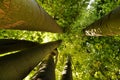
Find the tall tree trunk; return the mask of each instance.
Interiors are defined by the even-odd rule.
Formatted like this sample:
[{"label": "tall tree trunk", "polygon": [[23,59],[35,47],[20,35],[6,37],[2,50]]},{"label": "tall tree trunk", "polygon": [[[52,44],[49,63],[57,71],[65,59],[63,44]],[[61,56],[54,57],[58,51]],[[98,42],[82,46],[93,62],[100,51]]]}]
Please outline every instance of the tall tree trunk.
[{"label": "tall tree trunk", "polygon": [[49,55],[48,59],[46,63],[43,63],[43,67],[39,69],[39,71],[33,76],[32,80],[55,80],[55,65],[53,55]]},{"label": "tall tree trunk", "polygon": [[0,79],[3,80],[22,80],[35,66],[45,57],[50,53],[56,48],[60,45],[61,41],[62,40],[57,40],[59,41],[50,42],[45,44],[41,44],[37,46],[21,51],[14,54],[9,55],[1,57],[0,58]]},{"label": "tall tree trunk", "polygon": [[120,7],[118,7],[112,11],[107,15],[106,15],[97,21],[96,21],[85,29],[84,30],[85,34],[88,36],[108,36],[119,35],[120,33]]},{"label": "tall tree trunk", "polygon": [[8,52],[14,51],[21,50],[32,47],[39,45],[39,43],[30,41],[23,40],[19,40],[7,39],[0,39],[0,54],[2,54]]},{"label": "tall tree trunk", "polygon": [[72,74],[71,63],[71,56],[69,55],[67,59],[67,60],[64,70],[62,74],[62,76],[61,80],[73,80]]},{"label": "tall tree trunk", "polygon": [[40,7],[36,1],[37,0],[0,0],[0,28],[3,29],[3,28],[6,29],[16,29],[25,30],[40,31],[45,31],[54,32],[61,33],[62,31],[62,30],[58,25],[53,19],[50,15],[49,15]]}]

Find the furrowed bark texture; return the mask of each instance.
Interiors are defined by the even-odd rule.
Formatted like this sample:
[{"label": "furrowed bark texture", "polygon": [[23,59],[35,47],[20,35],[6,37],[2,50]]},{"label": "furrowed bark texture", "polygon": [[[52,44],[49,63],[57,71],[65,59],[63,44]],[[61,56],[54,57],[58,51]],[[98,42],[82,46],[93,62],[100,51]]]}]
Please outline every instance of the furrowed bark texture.
[{"label": "furrowed bark texture", "polygon": [[62,76],[61,80],[73,80],[72,74],[71,63],[71,58],[72,57],[68,56],[67,62],[66,62],[64,70],[62,74]]},{"label": "furrowed bark texture", "polygon": [[43,7],[40,7],[36,1],[37,0],[0,0],[0,29],[13,29],[26,30],[39,31],[43,31],[54,32],[61,33],[62,31],[62,30],[51,16],[46,13],[42,8]]},{"label": "furrowed bark texture", "polygon": [[50,55],[46,63],[43,64],[45,65],[41,68],[40,69],[33,77],[32,80],[55,80],[55,65],[53,55]]},{"label": "furrowed bark texture", "polygon": [[2,54],[8,52],[20,50],[23,50],[27,48],[34,47],[38,45],[39,45],[39,43],[30,41],[22,40],[6,39],[0,39],[0,54]]},{"label": "furrowed bark texture", "polygon": [[0,58],[0,79],[3,80],[21,80],[25,77],[26,77],[29,72],[45,57],[60,45],[61,41],[62,40],[57,40],[59,41],[50,42],[45,44],[41,44],[37,46],[21,51],[14,54],[9,55],[1,57]]},{"label": "furrowed bark texture", "polygon": [[85,34],[88,36],[108,36],[119,35],[120,33],[120,7],[118,7],[112,11],[107,15],[106,15],[97,21],[96,21],[85,29],[84,30]]}]

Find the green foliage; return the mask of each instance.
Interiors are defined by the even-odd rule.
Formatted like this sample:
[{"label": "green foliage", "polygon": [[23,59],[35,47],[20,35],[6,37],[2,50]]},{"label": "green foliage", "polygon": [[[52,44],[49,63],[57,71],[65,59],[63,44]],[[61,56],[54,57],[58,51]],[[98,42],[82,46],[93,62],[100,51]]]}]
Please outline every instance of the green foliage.
[{"label": "green foliage", "polygon": [[93,5],[95,6],[96,10],[96,14],[99,18],[104,15],[111,11],[113,9],[117,7],[118,5],[119,7],[120,2],[117,0],[96,0],[96,1]]},{"label": "green foliage", "polygon": [[57,80],[61,79],[60,78],[60,74],[62,71],[64,67],[63,62],[64,64],[67,56],[67,54],[71,54],[72,58],[73,78],[75,80],[115,80],[120,79],[120,73],[119,61],[120,57],[119,52],[120,45],[119,47],[120,40],[119,36],[107,37],[87,37],[82,34],[82,30],[90,24],[101,17],[109,12],[120,4],[120,1],[114,0],[96,0],[92,3],[90,8],[88,9],[89,0],[88,1],[86,0],[38,0],[38,1],[43,7],[57,22],[61,27],[63,27],[65,33],[63,34],[57,34],[57,39],[62,39],[63,41],[62,45],[60,46],[58,50],[60,54],[59,55],[57,67],[56,71],[57,75]]},{"label": "green foliage", "polygon": [[91,64],[88,64],[88,67],[86,67],[86,70],[91,70],[88,72],[89,74],[90,75],[97,79],[104,80],[102,79],[106,80],[113,79],[111,80],[118,79],[119,79],[119,65],[120,67],[119,63],[120,65],[119,60],[120,59],[119,50],[120,46],[118,45],[120,42],[119,40],[117,40],[113,37],[89,37],[89,41],[88,39],[85,43],[85,47],[87,47],[87,49],[86,49],[90,54],[90,55],[89,59],[84,62],[89,63]]},{"label": "green foliage", "polygon": [[22,30],[24,31],[16,30],[0,30],[0,39],[4,39],[2,38],[7,39],[14,39],[27,40],[35,41],[42,42],[42,38],[41,37],[43,33],[34,31],[26,31]]},{"label": "green foliage", "polygon": [[[120,46],[119,45],[119,36],[107,37],[84,37],[86,36],[82,35],[81,30],[85,27],[101,17],[106,14],[119,5],[119,2],[116,1],[116,3],[113,1],[109,2],[111,1],[106,0],[104,4],[103,5],[101,1],[96,1],[92,4],[92,8],[88,9],[85,6],[81,12],[83,14],[79,14],[72,24],[70,30],[72,31],[68,31],[63,35],[61,37],[64,41],[60,48],[60,59],[62,61],[57,64],[60,66],[56,67],[61,71],[61,66],[59,65],[62,65],[64,61],[65,54],[71,54],[73,59],[73,72],[74,80],[82,79],[83,80],[110,80],[108,79],[115,80],[120,79],[119,58],[120,60],[119,50]],[[99,6],[102,9],[98,9]],[[62,55],[64,56],[61,57],[61,54]],[[69,30],[68,28],[67,30]]]},{"label": "green foliage", "polygon": [[77,18],[81,13],[80,12],[85,8],[87,8],[85,7],[89,4],[87,2],[90,0],[78,0],[80,1],[76,0],[72,1],[74,0],[37,0],[49,14],[56,20],[61,27],[63,27],[64,31],[65,32],[66,32],[70,31],[73,26],[72,25]]},{"label": "green foliage", "polygon": [[83,35],[82,30],[90,24],[96,20],[100,18],[109,12],[116,7],[120,5],[120,1],[118,0],[94,0],[94,1],[89,9],[87,8],[89,4],[90,0],[37,0],[40,5],[49,13],[64,30],[65,33],[63,34],[57,34],[38,32],[24,31],[4,30],[0,30],[0,37],[1,39],[5,38],[20,39],[30,40],[32,41],[45,42],[58,39],[62,39],[64,41],[63,42],[59,48],[58,50],[60,54],[59,55],[57,67],[56,66],[57,80],[61,79],[60,78],[60,74],[62,71],[64,67],[63,62],[64,64],[67,56],[67,54],[71,54],[72,58],[73,78],[75,80],[119,80],[120,78],[120,44],[120,36],[106,37],[87,37]]}]

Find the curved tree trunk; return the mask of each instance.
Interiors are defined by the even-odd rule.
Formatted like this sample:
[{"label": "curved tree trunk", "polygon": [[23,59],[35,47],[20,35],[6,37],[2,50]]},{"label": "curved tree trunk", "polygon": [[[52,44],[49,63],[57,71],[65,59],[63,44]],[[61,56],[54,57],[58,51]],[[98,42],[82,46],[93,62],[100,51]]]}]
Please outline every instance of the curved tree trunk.
[{"label": "curved tree trunk", "polygon": [[72,74],[71,63],[71,56],[68,56],[68,57],[64,70],[62,74],[62,76],[61,80],[73,80]]},{"label": "curved tree trunk", "polygon": [[9,55],[1,57],[0,58],[0,79],[3,80],[22,80],[35,66],[45,57],[60,45],[61,41],[62,40],[57,40],[59,41],[50,42],[45,44],[41,44],[37,46],[21,51],[14,54]]},{"label": "curved tree trunk", "polygon": [[0,0],[0,29],[16,29],[25,30],[40,31],[45,31],[54,32],[61,33],[62,31],[62,30],[58,25],[53,19],[50,15],[49,15],[39,6],[35,0]]},{"label": "curved tree trunk", "polygon": [[103,17],[97,21],[96,21],[85,29],[84,30],[85,34],[88,36],[108,36],[119,35],[120,33],[120,7],[117,8],[112,11],[107,15]]},{"label": "curved tree trunk", "polygon": [[48,59],[46,63],[43,63],[44,66],[41,68],[39,70],[33,77],[32,80],[55,80],[55,65],[53,55],[49,55]]},{"label": "curved tree trunk", "polygon": [[2,54],[8,52],[14,51],[21,50],[32,47],[39,45],[39,43],[30,41],[22,40],[6,39],[0,39],[0,54]]}]

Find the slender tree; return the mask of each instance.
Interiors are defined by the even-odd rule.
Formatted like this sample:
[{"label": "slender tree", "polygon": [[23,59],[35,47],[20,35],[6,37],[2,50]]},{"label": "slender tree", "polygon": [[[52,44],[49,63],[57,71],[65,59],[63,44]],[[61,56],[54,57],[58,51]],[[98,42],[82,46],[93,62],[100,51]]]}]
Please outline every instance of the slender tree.
[{"label": "slender tree", "polygon": [[6,39],[0,39],[0,54],[2,54],[8,52],[14,51],[21,50],[28,48],[37,46],[38,44],[39,46],[39,43],[30,41],[22,40]]},{"label": "slender tree", "polygon": [[[55,80],[55,65],[54,61],[53,54],[49,55],[49,56],[46,63],[43,63],[42,69],[41,67],[38,72],[32,77],[32,80]],[[53,53],[53,52],[52,51],[52,53]]]},{"label": "slender tree", "polygon": [[15,29],[26,30],[39,31],[43,31],[56,32],[61,33],[62,31],[62,30],[58,25],[53,19],[53,18],[44,11],[38,4],[35,0],[1,0],[0,3],[0,28],[3,29],[1,28],[8,29]]},{"label": "slender tree", "polygon": [[35,66],[45,57],[60,45],[61,41],[62,40],[58,40],[58,41],[51,42],[43,44],[41,44],[37,46],[27,49],[21,51],[14,54],[9,55],[1,57],[0,58],[0,79],[3,80],[22,80]]},{"label": "slender tree", "polygon": [[67,61],[65,65],[64,71],[63,71],[61,80],[73,80],[72,74],[71,63],[71,56],[69,55],[67,59]]},{"label": "slender tree", "polygon": [[88,36],[108,36],[119,35],[120,33],[120,16],[119,18],[120,14],[120,7],[118,7],[112,11],[111,12],[100,19],[96,21],[85,29],[84,30],[85,34]]}]

